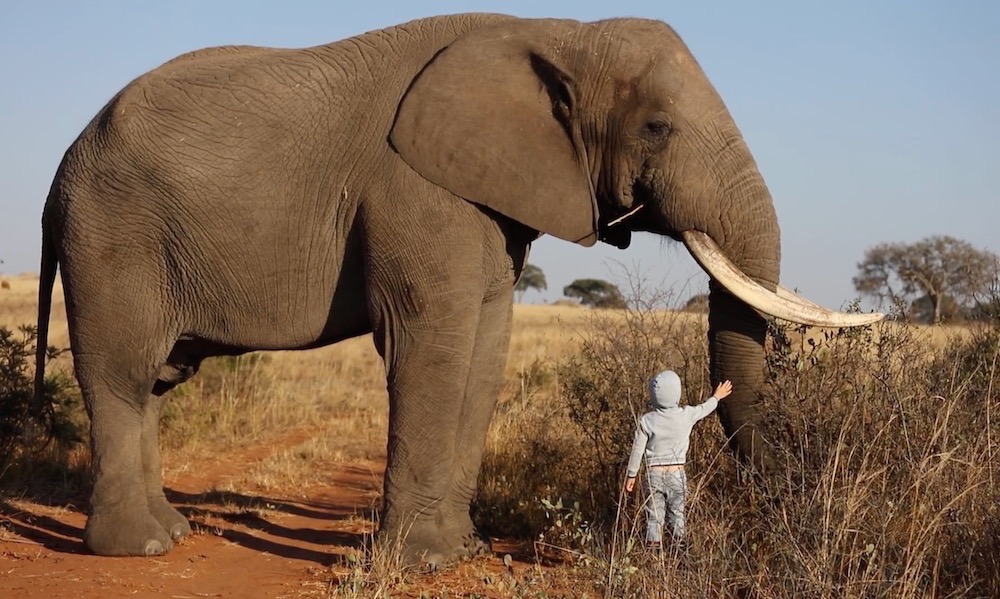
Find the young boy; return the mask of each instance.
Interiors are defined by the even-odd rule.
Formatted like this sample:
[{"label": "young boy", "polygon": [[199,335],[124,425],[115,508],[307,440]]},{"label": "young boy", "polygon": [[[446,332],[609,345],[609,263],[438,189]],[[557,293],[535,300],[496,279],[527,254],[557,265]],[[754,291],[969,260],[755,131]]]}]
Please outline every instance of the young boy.
[{"label": "young boy", "polygon": [[641,460],[645,457],[647,500],[645,504],[647,519],[646,543],[649,548],[660,549],[665,516],[669,515],[673,539],[680,546],[684,545],[686,477],[684,467],[692,429],[695,424],[715,410],[719,401],[730,395],[733,386],[728,380],[718,385],[712,396],[699,405],[680,407],[681,381],[675,372],[668,370],[657,374],[650,382],[649,388],[652,411],[645,413],[639,420],[627,469],[626,492],[633,492]]}]

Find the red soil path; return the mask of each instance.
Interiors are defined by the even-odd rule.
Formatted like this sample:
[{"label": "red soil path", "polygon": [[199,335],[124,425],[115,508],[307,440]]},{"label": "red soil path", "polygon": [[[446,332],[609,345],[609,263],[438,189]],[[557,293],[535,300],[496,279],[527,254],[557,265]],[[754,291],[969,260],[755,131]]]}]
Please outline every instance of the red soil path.
[{"label": "red soil path", "polygon": [[[362,556],[367,533],[371,533],[373,507],[377,504],[383,465],[377,462],[329,465],[324,487],[297,489],[282,493],[249,495],[211,491],[286,444],[270,444],[238,453],[200,473],[166,481],[168,499],[189,518],[196,532],[166,555],[155,558],[109,558],[90,555],[81,540],[85,519],[85,497],[76,498],[70,505],[53,506],[26,500],[0,499],[0,599],[152,597],[181,598],[226,597],[241,598],[334,597],[337,587],[363,578],[347,559],[348,555]],[[416,580],[393,588],[392,596],[462,596],[472,592],[482,597],[505,596],[494,592],[492,576],[514,579],[514,573],[535,571],[537,566],[516,560],[509,570],[497,556],[488,556],[434,575],[416,576]],[[370,596],[363,588],[348,596]]]}]

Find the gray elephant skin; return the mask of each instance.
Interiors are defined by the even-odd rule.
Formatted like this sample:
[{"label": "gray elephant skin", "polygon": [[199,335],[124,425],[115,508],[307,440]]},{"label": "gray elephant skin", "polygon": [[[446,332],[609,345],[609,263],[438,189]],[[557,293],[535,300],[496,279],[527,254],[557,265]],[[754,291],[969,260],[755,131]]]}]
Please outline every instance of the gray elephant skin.
[{"label": "gray elephant skin", "polygon": [[[166,392],[195,374],[204,358],[253,351],[315,348],[371,332],[387,371],[389,430],[379,544],[400,543],[406,561],[438,564],[487,549],[470,516],[485,439],[500,387],[511,325],[512,289],[532,241],[544,233],[589,247],[600,240],[625,248],[633,231],[647,231],[680,240],[710,269],[693,242],[700,240],[744,276],[754,292],[778,298],[779,228],[769,193],[728,110],[679,37],[664,23],[630,18],[589,23],[471,14],[424,19],[307,49],[220,47],[185,54],[137,78],[111,99],[70,146],[58,169],[44,208],[38,346],[44,349],[56,269],[63,280],[75,372],[91,421],[93,487],[84,542],[99,555],[164,554],[192,529],[163,494],[157,427]],[[719,410],[735,453],[765,466],[768,460],[755,409],[763,379],[765,320],[744,296],[711,272],[709,364],[714,380],[732,379],[736,392]],[[789,311],[813,309],[803,299],[779,299]],[[44,373],[44,354],[39,350],[37,375]]]}]

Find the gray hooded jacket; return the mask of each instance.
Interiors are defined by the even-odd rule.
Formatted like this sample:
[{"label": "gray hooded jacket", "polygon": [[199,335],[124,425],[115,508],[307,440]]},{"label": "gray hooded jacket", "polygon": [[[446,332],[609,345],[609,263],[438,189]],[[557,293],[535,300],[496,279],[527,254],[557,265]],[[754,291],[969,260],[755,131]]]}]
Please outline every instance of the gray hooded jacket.
[{"label": "gray hooded jacket", "polygon": [[628,465],[627,476],[631,478],[637,476],[642,458],[645,458],[647,466],[684,465],[689,445],[690,434],[695,424],[712,413],[718,405],[718,399],[712,396],[699,405],[680,407],[681,383],[677,373],[668,370],[660,373],[652,379],[649,386],[651,411],[644,414],[639,420]]}]

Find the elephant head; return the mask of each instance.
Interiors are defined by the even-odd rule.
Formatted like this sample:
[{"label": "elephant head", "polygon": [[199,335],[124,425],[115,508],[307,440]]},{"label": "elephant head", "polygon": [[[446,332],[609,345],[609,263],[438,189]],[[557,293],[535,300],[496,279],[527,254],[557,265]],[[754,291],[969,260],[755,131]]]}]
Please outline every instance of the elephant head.
[{"label": "elephant head", "polygon": [[632,231],[652,232],[681,241],[711,277],[709,333],[712,378],[733,380],[735,392],[720,408],[720,418],[736,452],[766,467],[770,458],[760,435],[757,410],[764,369],[765,314],[817,326],[852,326],[872,323],[882,316],[835,314],[779,288],[780,233],[771,197],[752,156],[721,98],[677,34],[662,22],[624,19],[589,23],[550,20],[506,22],[465,35],[439,53],[416,78],[400,102],[390,142],[408,164],[429,181],[536,230],[587,246],[601,240],[626,248]]}]

